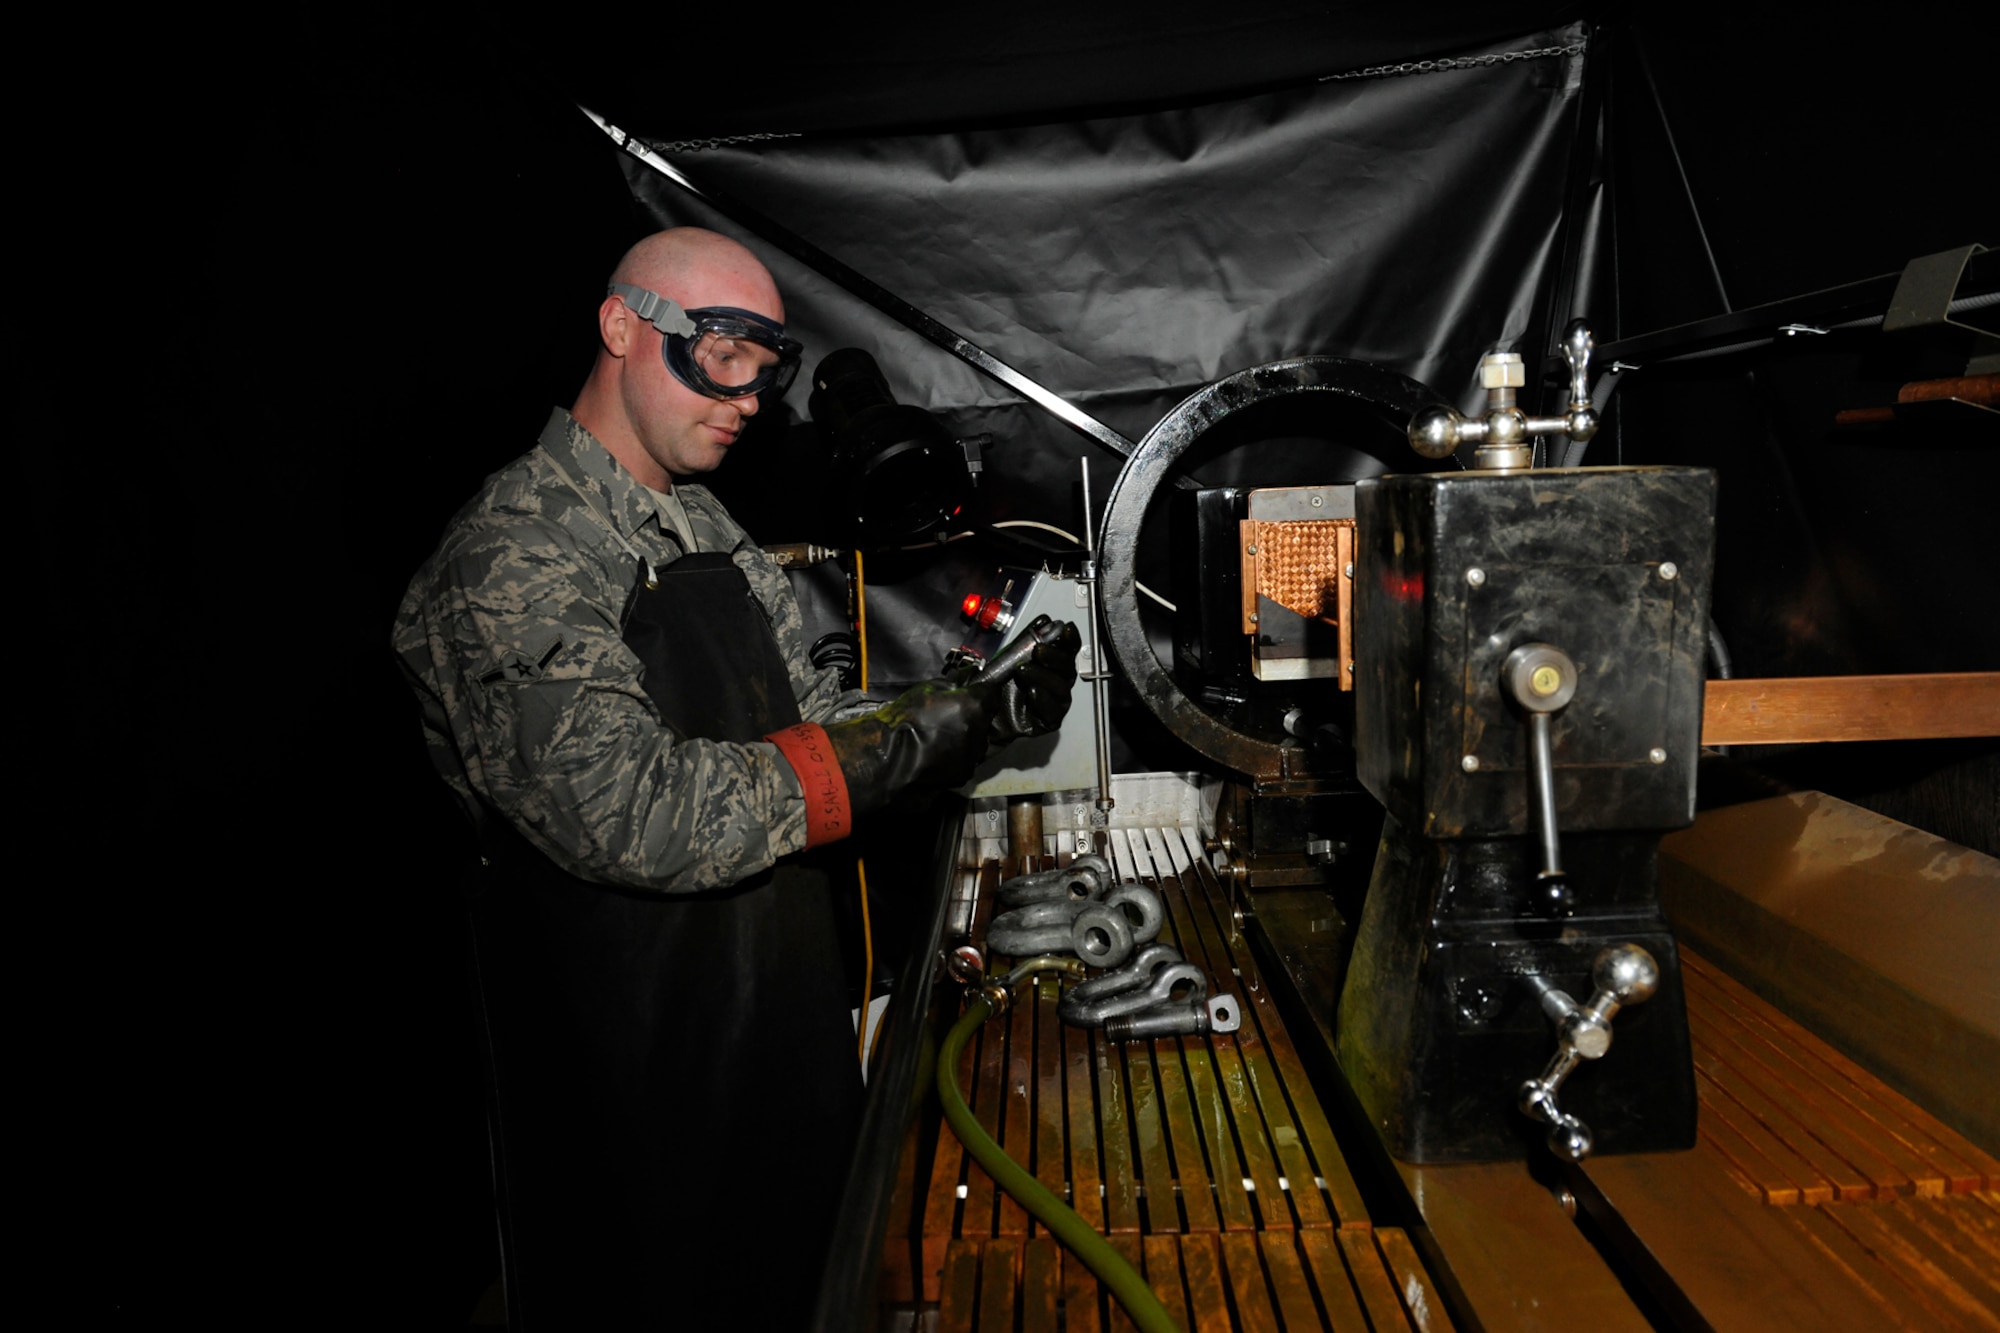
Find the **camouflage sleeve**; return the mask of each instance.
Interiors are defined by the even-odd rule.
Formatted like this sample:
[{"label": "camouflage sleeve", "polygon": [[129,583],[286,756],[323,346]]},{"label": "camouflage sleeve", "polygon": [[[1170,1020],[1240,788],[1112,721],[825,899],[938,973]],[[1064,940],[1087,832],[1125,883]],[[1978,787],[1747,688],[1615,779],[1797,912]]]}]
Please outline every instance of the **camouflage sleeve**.
[{"label": "camouflage sleeve", "polygon": [[795,778],[773,746],[678,739],[662,722],[641,684],[642,665],[621,639],[618,606],[588,595],[588,585],[618,586],[584,573],[568,532],[540,528],[488,536],[459,551],[442,566],[425,609],[421,647],[433,680],[456,682],[458,697],[443,700],[443,712],[473,790],[562,867],[593,881],[652,891],[697,891],[736,883],[805,845],[804,809]]}]

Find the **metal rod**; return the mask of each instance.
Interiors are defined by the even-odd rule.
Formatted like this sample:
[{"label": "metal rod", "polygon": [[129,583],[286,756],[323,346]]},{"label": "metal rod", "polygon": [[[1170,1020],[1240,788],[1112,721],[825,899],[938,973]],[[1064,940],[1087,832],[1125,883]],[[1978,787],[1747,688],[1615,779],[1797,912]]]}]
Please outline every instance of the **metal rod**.
[{"label": "metal rod", "polygon": [[1081,459],[1085,557],[1083,565],[1083,579],[1088,589],[1088,606],[1091,623],[1091,651],[1094,715],[1093,720],[1099,790],[1095,808],[1107,815],[1116,805],[1111,793],[1108,709],[1108,681],[1103,651],[1104,623],[1101,598],[1101,584],[1098,574],[1098,554],[1093,512],[1088,459]]},{"label": "metal rod", "polygon": [[1535,711],[1529,715],[1530,755],[1529,759],[1531,812],[1542,849],[1542,868],[1539,879],[1559,879],[1562,875],[1553,772],[1552,713]]},{"label": "metal rod", "polygon": [[1717,294],[1727,313],[1733,309],[1689,179],[1657,85],[1643,39],[1635,26],[1630,30],[1638,62],[1670,151]]},{"label": "metal rod", "polygon": [[682,189],[841,286],[870,305],[966,363],[1018,393],[1079,432],[1125,458],[1137,448],[1131,440],[904,299],[895,295],[803,238],[740,201],[699,186],[642,141],[613,125],[588,107],[578,108],[619,146]]}]

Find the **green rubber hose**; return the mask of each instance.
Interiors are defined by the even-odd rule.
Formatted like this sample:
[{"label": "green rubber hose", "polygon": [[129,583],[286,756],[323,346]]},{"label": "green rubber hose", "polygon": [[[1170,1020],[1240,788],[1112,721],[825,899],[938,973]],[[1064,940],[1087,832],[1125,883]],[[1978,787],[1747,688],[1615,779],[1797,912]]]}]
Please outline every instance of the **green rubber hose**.
[{"label": "green rubber hose", "polygon": [[968,1039],[995,1011],[985,996],[976,994],[941,1046],[936,1067],[936,1084],[948,1124],[979,1165],[1103,1281],[1143,1333],[1181,1333],[1141,1275],[1102,1236],[1015,1161],[981,1128],[965,1103],[955,1080],[959,1057]]}]

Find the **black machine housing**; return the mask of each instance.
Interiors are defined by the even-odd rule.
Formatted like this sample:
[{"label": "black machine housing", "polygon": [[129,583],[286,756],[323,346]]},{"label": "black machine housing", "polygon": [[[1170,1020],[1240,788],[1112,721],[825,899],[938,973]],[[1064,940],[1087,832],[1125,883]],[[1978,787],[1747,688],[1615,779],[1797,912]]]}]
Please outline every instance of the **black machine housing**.
[{"label": "black machine housing", "polygon": [[[1591,1126],[1598,1153],[1689,1148],[1695,1139],[1695,1101],[1678,954],[1657,902],[1657,846],[1661,833],[1693,822],[1713,547],[1715,474],[1694,468],[1585,468],[1392,476],[1359,483],[1354,607],[1358,776],[1388,814],[1337,1016],[1337,1057],[1364,1110],[1394,1155],[1415,1163],[1516,1158],[1545,1131],[1514,1105],[1522,1082],[1542,1072],[1557,1047],[1530,976],[1585,1002],[1599,949],[1635,942],[1653,955],[1662,976],[1653,998],[1618,1014],[1610,1053],[1577,1069],[1561,1090],[1562,1108]],[[1566,915],[1535,898],[1540,844],[1531,836],[1526,715],[1502,691],[1501,663],[1514,648],[1539,641],[1563,649],[1576,664],[1576,697],[1553,716],[1555,811],[1571,896]]]}]

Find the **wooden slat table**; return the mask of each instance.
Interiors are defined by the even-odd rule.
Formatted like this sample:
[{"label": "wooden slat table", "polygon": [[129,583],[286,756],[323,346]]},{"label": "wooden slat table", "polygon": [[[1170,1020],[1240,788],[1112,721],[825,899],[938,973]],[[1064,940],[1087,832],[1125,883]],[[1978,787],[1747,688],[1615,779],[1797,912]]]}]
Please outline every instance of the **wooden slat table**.
[{"label": "wooden slat table", "polygon": [[[1055,1005],[1069,979],[1048,974],[968,1043],[959,1075],[974,1115],[1004,1148],[1133,1261],[1183,1328],[1203,1330],[1451,1328],[1450,1321],[1410,1239],[1395,1228],[1375,1228],[1246,942],[1233,928],[1227,897],[1190,834],[1176,828],[1112,830],[1107,849],[1123,879],[1141,879],[1160,891],[1169,913],[1161,935],[1210,976],[1210,993],[1233,992],[1244,1014],[1239,1032],[1118,1045],[1059,1022]],[[1092,1274],[1006,1196],[943,1129],[926,1172],[898,1192],[898,1231],[885,1252],[884,1295],[890,1301],[938,1302],[940,1330],[1118,1330],[1132,1327]],[[982,940],[1001,870],[991,862],[981,870],[973,938]]]},{"label": "wooden slat table", "polygon": [[1663,1277],[1677,1316],[1718,1328],[2000,1330],[2000,1163],[1685,947],[1681,953],[1700,1104],[1698,1146],[1691,1152],[1590,1159],[1579,1176],[1629,1246]]}]

